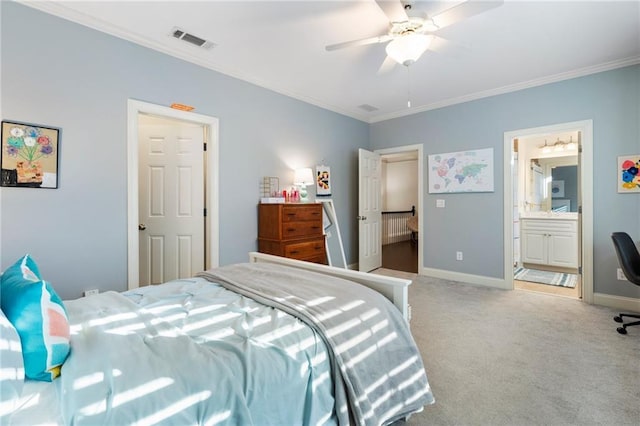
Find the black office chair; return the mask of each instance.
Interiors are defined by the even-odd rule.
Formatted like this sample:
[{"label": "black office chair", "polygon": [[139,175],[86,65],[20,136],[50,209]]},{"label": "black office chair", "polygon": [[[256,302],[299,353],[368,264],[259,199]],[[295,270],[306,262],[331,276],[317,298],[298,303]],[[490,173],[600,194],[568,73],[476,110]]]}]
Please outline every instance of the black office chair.
[{"label": "black office chair", "polygon": [[[620,266],[626,278],[633,284],[640,286],[640,254],[635,244],[630,236],[624,232],[614,232],[611,236],[616,251]],[[623,317],[627,317],[631,318],[640,319],[640,314],[622,313],[614,317],[614,322],[623,323]],[[634,321],[623,325],[616,330],[621,334],[627,334],[626,327],[640,325],[640,321]]]}]

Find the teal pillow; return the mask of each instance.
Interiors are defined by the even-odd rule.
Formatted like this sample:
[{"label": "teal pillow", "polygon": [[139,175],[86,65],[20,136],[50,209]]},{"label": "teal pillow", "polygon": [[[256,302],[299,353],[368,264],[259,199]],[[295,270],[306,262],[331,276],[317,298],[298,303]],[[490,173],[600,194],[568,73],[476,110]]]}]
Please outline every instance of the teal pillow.
[{"label": "teal pillow", "polygon": [[26,378],[44,381],[51,381],[60,374],[60,369],[70,352],[70,342],[69,323],[65,307],[60,299],[48,282],[43,281],[35,261],[27,254],[6,270],[0,278],[0,299],[2,311],[17,331],[20,337]]}]

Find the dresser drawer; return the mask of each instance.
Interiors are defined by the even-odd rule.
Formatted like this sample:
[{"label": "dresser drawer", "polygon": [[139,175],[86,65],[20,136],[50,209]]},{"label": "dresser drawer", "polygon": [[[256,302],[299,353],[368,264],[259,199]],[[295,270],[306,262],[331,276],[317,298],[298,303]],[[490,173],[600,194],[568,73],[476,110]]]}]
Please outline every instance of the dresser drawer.
[{"label": "dresser drawer", "polygon": [[303,259],[320,257],[324,258],[324,239],[317,239],[317,240],[298,243],[286,244],[284,248],[284,253],[285,257],[297,259]]},{"label": "dresser drawer", "polygon": [[322,218],[322,212],[321,208],[317,205],[311,205],[307,206],[301,205],[296,206],[283,206],[283,222],[304,221],[316,221],[321,224]]},{"label": "dresser drawer", "polygon": [[323,205],[319,203],[298,204],[260,204],[258,210],[258,248],[260,252],[306,261],[326,264],[325,236],[323,230]]},{"label": "dresser drawer", "polygon": [[297,221],[295,222],[287,222],[282,224],[282,234],[284,239],[289,239],[293,238],[311,236],[322,235],[322,225],[321,221],[309,221],[307,222]]}]

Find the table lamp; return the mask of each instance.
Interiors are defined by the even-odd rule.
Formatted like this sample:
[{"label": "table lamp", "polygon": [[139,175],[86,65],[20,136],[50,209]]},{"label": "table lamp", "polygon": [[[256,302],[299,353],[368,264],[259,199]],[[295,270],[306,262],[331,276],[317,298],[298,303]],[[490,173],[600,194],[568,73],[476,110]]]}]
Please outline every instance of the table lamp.
[{"label": "table lamp", "polygon": [[300,188],[300,192],[301,202],[307,202],[307,186],[314,184],[313,174],[311,168],[301,168],[295,170],[294,181],[294,185],[299,186]]}]

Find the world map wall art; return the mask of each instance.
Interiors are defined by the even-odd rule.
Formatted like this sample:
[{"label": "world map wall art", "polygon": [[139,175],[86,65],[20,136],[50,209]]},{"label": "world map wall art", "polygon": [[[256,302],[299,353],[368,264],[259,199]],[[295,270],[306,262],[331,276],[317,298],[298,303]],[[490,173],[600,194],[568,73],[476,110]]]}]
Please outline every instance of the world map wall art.
[{"label": "world map wall art", "polygon": [[1,132],[1,151],[0,155],[1,172],[0,187],[58,188],[58,158],[60,129],[56,128],[18,122],[2,121]]},{"label": "world map wall art", "polygon": [[618,193],[640,193],[640,175],[639,171],[640,167],[640,154],[636,154],[638,155],[623,156],[618,157]]},{"label": "world map wall art", "polygon": [[429,193],[487,192],[494,192],[493,148],[481,149],[440,154],[428,155],[428,163]]}]

